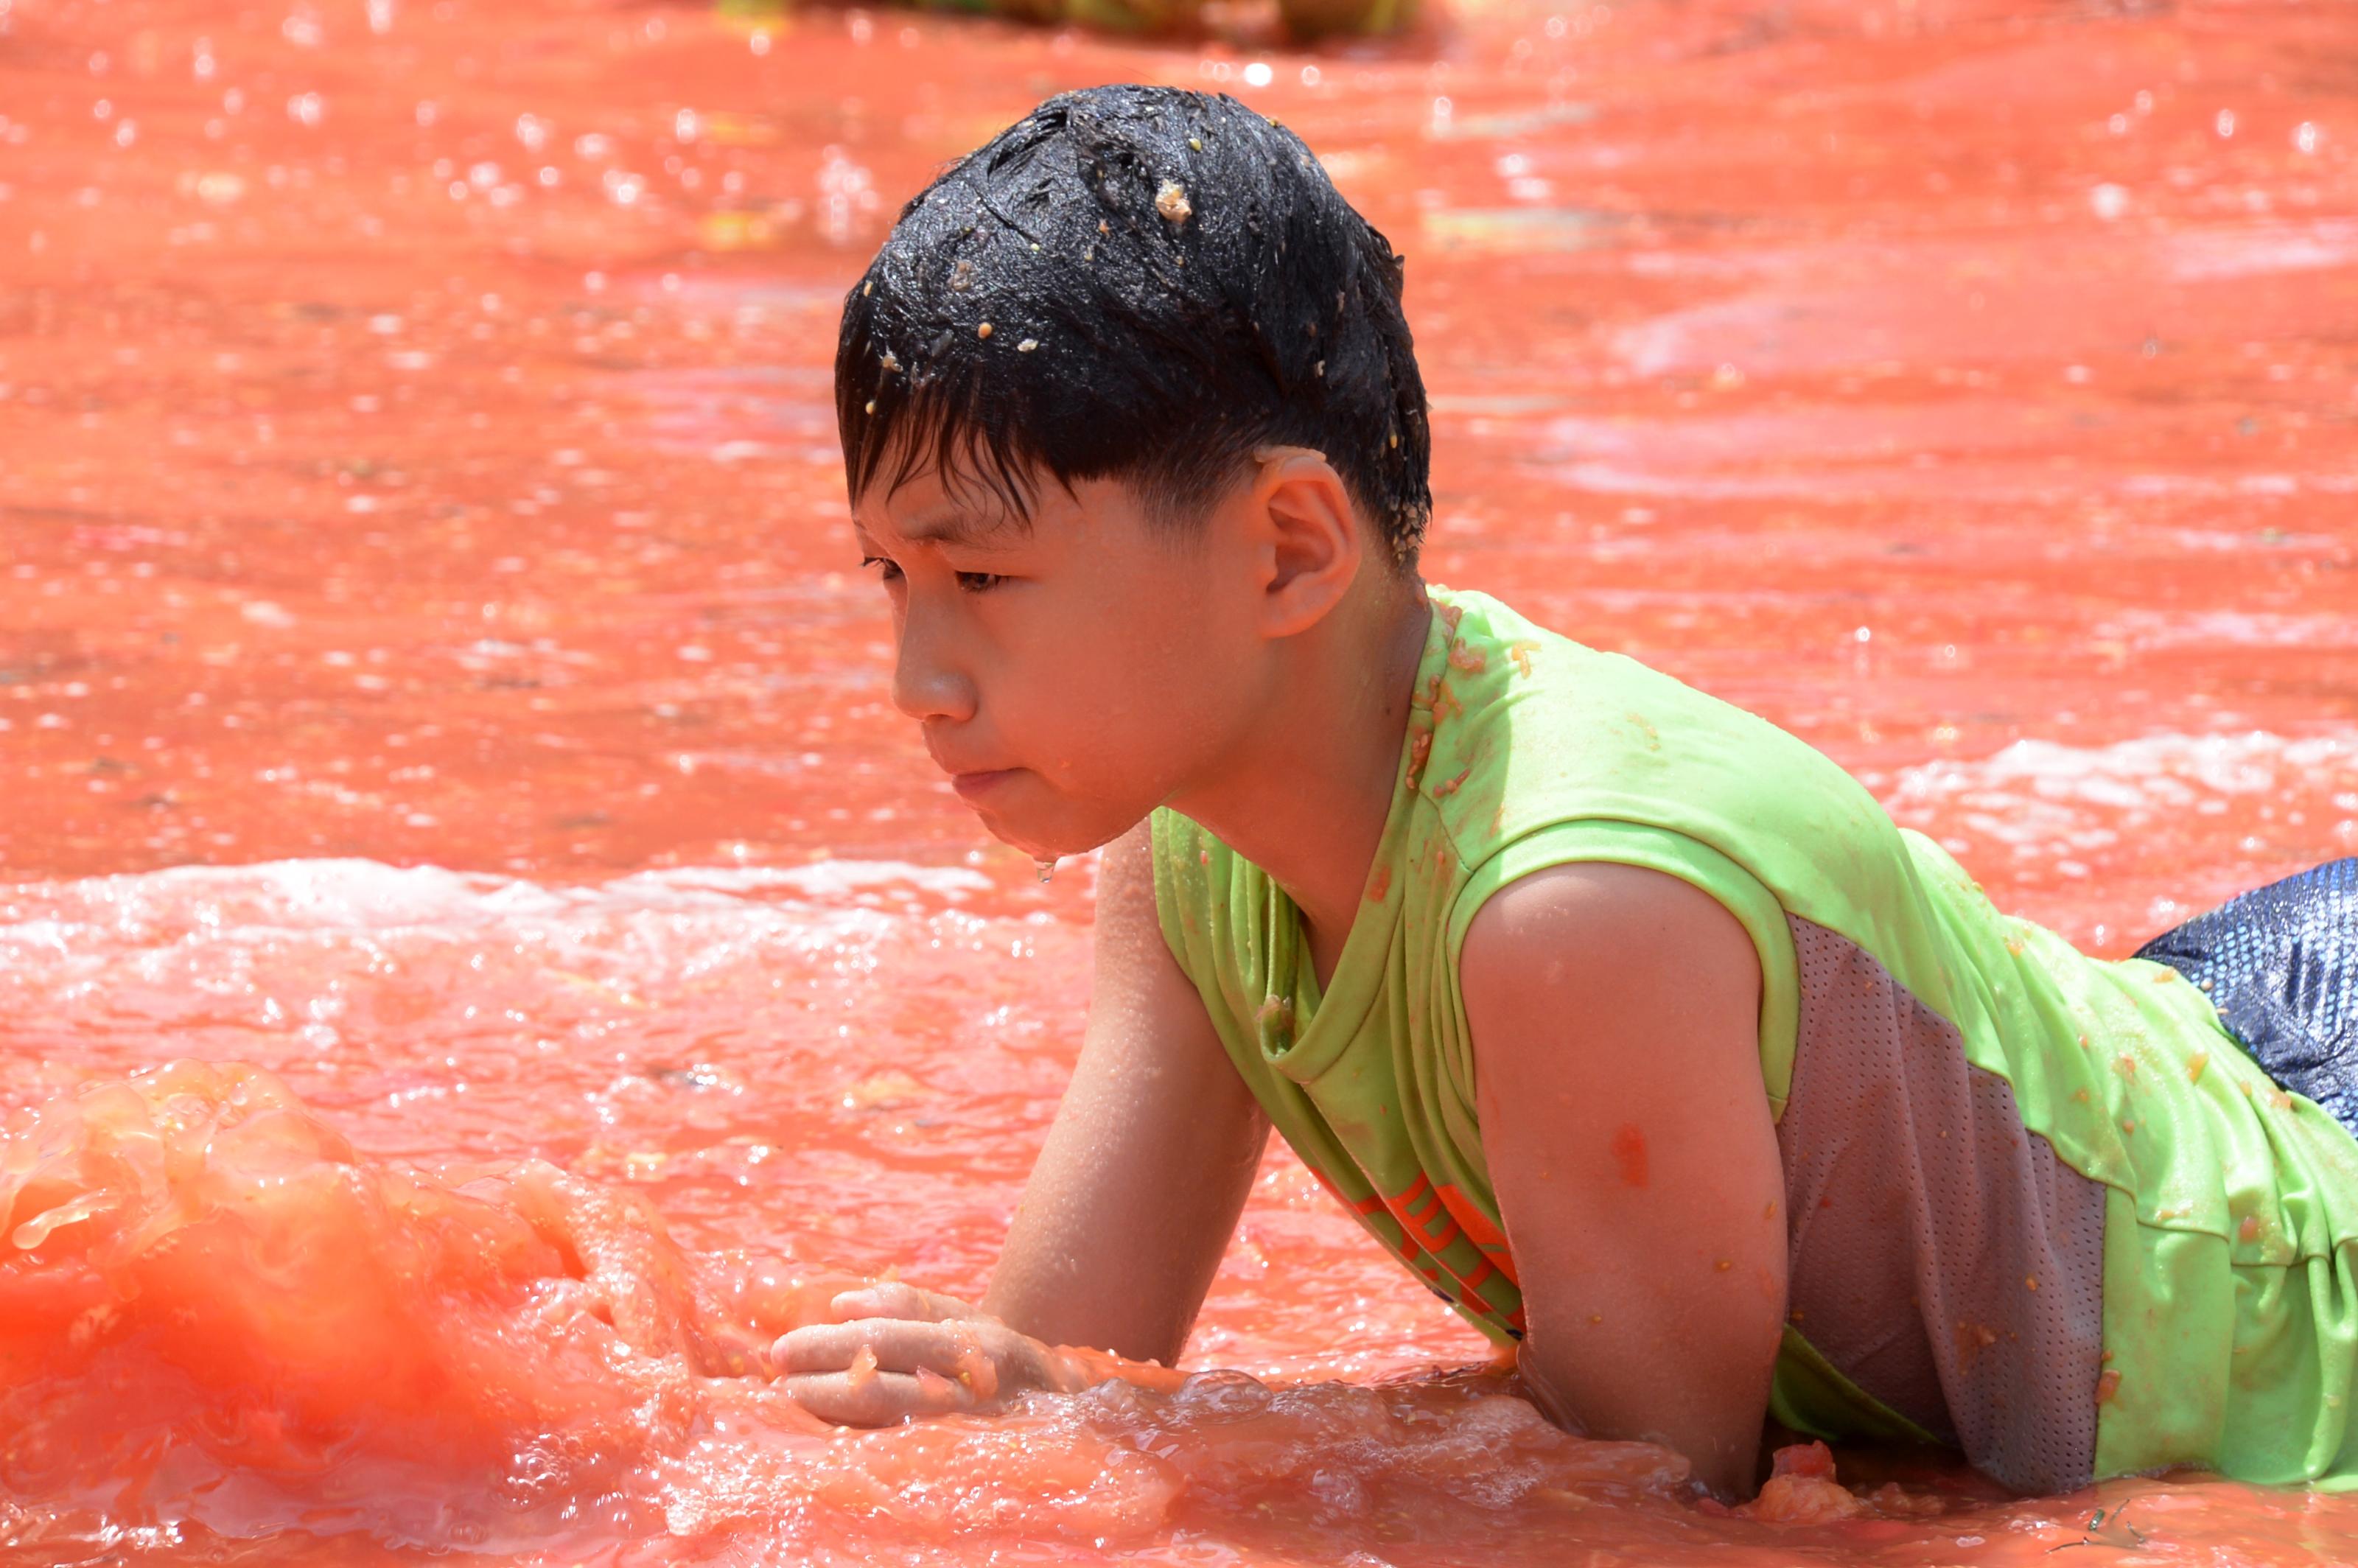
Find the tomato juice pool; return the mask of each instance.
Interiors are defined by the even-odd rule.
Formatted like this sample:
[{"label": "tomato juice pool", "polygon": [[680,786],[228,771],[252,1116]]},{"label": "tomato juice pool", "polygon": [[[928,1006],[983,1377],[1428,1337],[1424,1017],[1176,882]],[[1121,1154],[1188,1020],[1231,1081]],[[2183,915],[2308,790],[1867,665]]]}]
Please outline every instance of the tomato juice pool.
[{"label": "tomato juice pool", "polygon": [[1080,1037],[1094,868],[1071,860],[1051,881],[981,835],[888,702],[884,600],[856,569],[835,453],[828,374],[839,299],[898,208],[939,167],[1057,89],[1129,79],[1226,90],[1295,127],[1408,260],[1408,306],[1434,406],[1436,513],[1426,569],[1766,714],[1855,770],[1901,820],[1948,843],[2003,905],[2109,956],[2255,883],[2358,849],[2358,97],[2348,17],[2331,5],[2108,6],[1963,0],[1466,0],[1401,39],[1290,48],[1240,12],[1201,38],[1144,43],[911,11],[467,0],[0,0],[0,1560],[12,1563],[2280,1563],[2358,1561],[2358,1502],[2178,1474],[2020,1501],[1926,1455],[1793,1452],[1770,1502],[1739,1516],[1697,1506],[1673,1455],[1548,1428],[1451,1316],[1274,1151],[1172,1390],[1151,1379],[866,1435],[830,1433],[773,1389],[767,1346],[844,1282],[882,1275],[978,1293]]}]

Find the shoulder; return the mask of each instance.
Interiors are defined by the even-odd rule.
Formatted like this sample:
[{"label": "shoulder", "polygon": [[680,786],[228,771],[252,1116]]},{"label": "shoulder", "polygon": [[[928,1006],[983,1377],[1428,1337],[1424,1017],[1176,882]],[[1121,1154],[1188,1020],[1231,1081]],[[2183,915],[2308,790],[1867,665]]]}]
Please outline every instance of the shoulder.
[{"label": "shoulder", "polygon": [[1092,1012],[1101,1006],[1118,1011],[1150,1003],[1162,1011],[1165,1021],[1175,1011],[1202,1012],[1201,1000],[1187,966],[1190,954],[1184,927],[1175,928],[1158,890],[1159,876],[1154,829],[1143,821],[1104,847],[1098,870],[1092,945],[1097,992]]},{"label": "shoulder", "polygon": [[1492,970],[1546,955],[1676,961],[1733,955],[1750,959],[1753,945],[1741,925],[1715,896],[1681,877],[1633,864],[1592,860],[1549,866],[1514,879],[1487,897],[1467,927],[1461,965]]},{"label": "shoulder", "polygon": [[1467,927],[1459,959],[1460,989],[1475,1034],[1519,1033],[1534,1025],[1557,1033],[1574,1021],[1583,1031],[1640,1025],[1648,1015],[1715,1004],[1722,1011],[1740,998],[1748,1011],[1758,994],[1761,971],[1754,944],[1742,925],[1716,897],[1678,876],[1618,862],[1582,861],[1548,867],[1516,879],[1486,899]]},{"label": "shoulder", "polygon": [[1439,603],[1449,635],[1446,654],[1433,663],[1415,698],[1431,715],[1433,732],[1422,788],[1465,850],[1474,851],[1568,819],[1601,818],[1653,823],[1718,845],[1779,836],[1758,829],[1812,813],[1835,796],[1845,808],[1872,799],[1826,758],[1764,719],[1624,654],[1595,649],[1535,624],[1503,605],[1469,593]]}]

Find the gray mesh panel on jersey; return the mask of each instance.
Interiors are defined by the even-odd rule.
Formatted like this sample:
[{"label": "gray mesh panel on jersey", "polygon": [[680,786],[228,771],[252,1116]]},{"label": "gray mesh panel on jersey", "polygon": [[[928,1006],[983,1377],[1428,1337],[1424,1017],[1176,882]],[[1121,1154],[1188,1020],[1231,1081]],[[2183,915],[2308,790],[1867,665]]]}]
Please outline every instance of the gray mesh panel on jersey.
[{"label": "gray mesh panel on jersey", "polygon": [[1871,955],[1831,930],[1789,915],[1801,977],[1798,1043],[1790,1095],[1778,1130],[1790,1213],[1790,1303],[1797,1330],[1859,1388],[1925,1428],[1957,1442],[1971,1463],[1997,1481],[2025,1492],[2071,1491],[2093,1477],[2101,1361],[2104,1188],[2061,1163],[2045,1140],[2025,1130],[2008,1082],[1966,1061],[1959,1031],[1916,1001]]}]

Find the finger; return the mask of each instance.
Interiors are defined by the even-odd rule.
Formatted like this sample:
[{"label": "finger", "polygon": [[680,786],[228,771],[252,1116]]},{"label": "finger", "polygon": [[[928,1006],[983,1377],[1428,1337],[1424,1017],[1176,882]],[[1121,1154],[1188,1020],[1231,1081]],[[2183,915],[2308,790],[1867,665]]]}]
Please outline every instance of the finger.
[{"label": "finger", "polygon": [[941,1324],[882,1317],[838,1324],[807,1325],[783,1336],[773,1350],[773,1362],[790,1374],[817,1374],[850,1368],[864,1347],[879,1368],[906,1374],[924,1369],[953,1378],[983,1346],[979,1343],[979,1325],[964,1323]]},{"label": "finger", "polygon": [[830,1315],[837,1323],[864,1318],[894,1318],[931,1322],[938,1317],[925,1292],[896,1281],[873,1281],[836,1293],[828,1303]]},{"label": "finger", "polygon": [[788,1397],[814,1415],[840,1426],[876,1427],[892,1424],[914,1416],[946,1413],[972,1408],[972,1395],[959,1384],[932,1373],[871,1372],[860,1379],[847,1372],[789,1376],[785,1385]]},{"label": "finger", "polygon": [[877,1281],[836,1294],[830,1303],[830,1310],[838,1322],[860,1318],[899,1318],[927,1322],[971,1319],[987,1315],[957,1299],[896,1281]]}]

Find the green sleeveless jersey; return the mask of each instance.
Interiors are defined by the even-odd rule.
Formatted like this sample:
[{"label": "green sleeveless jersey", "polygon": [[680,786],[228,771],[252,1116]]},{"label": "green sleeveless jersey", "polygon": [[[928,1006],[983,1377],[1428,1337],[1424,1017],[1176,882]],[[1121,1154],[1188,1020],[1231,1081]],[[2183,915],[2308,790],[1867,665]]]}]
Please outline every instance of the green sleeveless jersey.
[{"label": "green sleeveless jersey", "polygon": [[1616,861],[1678,876],[1715,897],[1751,935],[1761,968],[1759,1062],[1787,1184],[1790,1309],[1770,1408],[1787,1424],[1827,1438],[1930,1438],[1956,1444],[1984,1471],[2023,1490],[2067,1490],[2093,1477],[2186,1463],[2262,1482],[2358,1482],[2358,1431],[2348,1419],[2358,1362],[2358,1141],[2312,1103],[2284,1092],[2239,1048],[2203,994],[2163,965],[2092,960],[2044,928],[2002,914],[1937,844],[1896,826],[1866,791],[1826,757],[1770,724],[1631,661],[1554,636],[1481,594],[1436,589],[1395,792],[1358,914],[1323,994],[1293,906],[1271,880],[1188,818],[1163,810],[1152,820],[1158,912],[1168,946],[1195,984],[1233,1063],[1291,1146],[1379,1241],[1494,1340],[1520,1337],[1522,1295],[1486,1164],[1457,971],[1460,945],[1484,899],[1519,876],[1569,861]]}]

